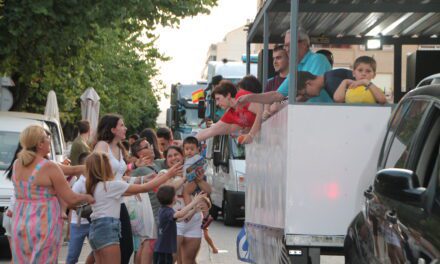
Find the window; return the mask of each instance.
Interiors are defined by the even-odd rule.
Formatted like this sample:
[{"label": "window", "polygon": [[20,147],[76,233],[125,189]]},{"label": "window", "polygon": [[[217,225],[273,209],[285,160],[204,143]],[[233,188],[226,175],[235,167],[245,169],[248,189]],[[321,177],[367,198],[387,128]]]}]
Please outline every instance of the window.
[{"label": "window", "polygon": [[8,168],[11,163],[13,159],[18,146],[20,133],[16,132],[14,132],[0,131],[0,170],[5,170]]},{"label": "window", "polygon": [[56,124],[52,122],[46,122],[46,123],[48,126],[52,135],[53,145],[55,154],[58,155],[63,155],[63,150],[61,141],[61,136],[59,132],[58,128]]},{"label": "window", "polygon": [[238,144],[237,139],[232,137],[231,144],[232,155],[234,159],[240,159],[244,160],[245,158],[245,145],[241,144]]},{"label": "window", "polygon": [[412,101],[408,100],[399,105],[399,106],[395,111],[395,113],[389,124],[389,129],[384,141],[380,155],[379,159],[380,163],[379,164],[378,169],[382,169],[385,165],[386,153],[388,153],[391,141],[393,138],[397,128],[402,118],[405,114],[408,109]]},{"label": "window", "polygon": [[417,147],[414,147],[414,150],[411,155],[411,159],[415,161],[416,165],[415,171],[418,178],[419,182],[422,187],[427,187],[430,181],[434,174],[436,174],[435,167],[437,162],[440,140],[440,109],[435,107],[433,112],[429,114],[424,123],[423,131],[419,137],[419,143]]},{"label": "window", "polygon": [[430,101],[418,100],[413,100],[409,106],[400,123],[401,124],[395,124],[398,126],[396,131],[395,136],[391,144],[388,154],[386,163],[385,168],[405,168],[406,163],[410,153],[410,149],[415,138],[416,133],[421,121],[424,114]]}]

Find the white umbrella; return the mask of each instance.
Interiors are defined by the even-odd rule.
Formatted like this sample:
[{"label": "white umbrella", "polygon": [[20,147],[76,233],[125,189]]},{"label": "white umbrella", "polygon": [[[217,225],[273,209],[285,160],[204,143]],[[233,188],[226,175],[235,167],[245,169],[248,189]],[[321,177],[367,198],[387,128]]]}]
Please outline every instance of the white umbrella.
[{"label": "white umbrella", "polygon": [[90,124],[91,131],[90,135],[93,136],[96,131],[99,120],[100,97],[99,96],[94,89],[95,88],[90,87],[82,94],[80,98],[81,100],[81,107],[82,119],[84,120],[88,120]]},{"label": "white umbrella", "polygon": [[54,118],[60,123],[59,111],[56,94],[52,89],[48,94],[47,101],[45,109],[44,115],[49,118]]}]

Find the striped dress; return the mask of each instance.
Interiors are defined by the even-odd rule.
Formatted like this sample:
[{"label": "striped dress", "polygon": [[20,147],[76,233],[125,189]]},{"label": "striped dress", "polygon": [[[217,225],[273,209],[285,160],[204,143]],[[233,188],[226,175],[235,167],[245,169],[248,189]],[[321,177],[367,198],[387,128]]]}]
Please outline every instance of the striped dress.
[{"label": "striped dress", "polygon": [[57,263],[61,244],[62,232],[62,227],[61,208],[58,199],[54,192],[47,187],[37,186],[32,183],[37,173],[47,160],[44,159],[38,163],[27,181],[21,181],[16,179],[15,172],[15,165],[12,177],[16,195],[16,201],[15,210],[13,214],[12,235],[12,247],[13,263]]}]

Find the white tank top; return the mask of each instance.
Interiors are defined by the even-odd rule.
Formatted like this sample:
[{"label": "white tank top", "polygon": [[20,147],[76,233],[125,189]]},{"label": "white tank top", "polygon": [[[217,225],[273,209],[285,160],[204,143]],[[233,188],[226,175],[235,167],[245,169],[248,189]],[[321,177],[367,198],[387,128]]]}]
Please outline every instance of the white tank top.
[{"label": "white tank top", "polygon": [[112,170],[115,177],[115,180],[122,180],[122,176],[124,175],[126,170],[127,170],[127,166],[123,158],[122,157],[122,152],[119,148],[120,160],[116,159],[116,157],[114,157],[113,153],[109,145],[109,159]]}]

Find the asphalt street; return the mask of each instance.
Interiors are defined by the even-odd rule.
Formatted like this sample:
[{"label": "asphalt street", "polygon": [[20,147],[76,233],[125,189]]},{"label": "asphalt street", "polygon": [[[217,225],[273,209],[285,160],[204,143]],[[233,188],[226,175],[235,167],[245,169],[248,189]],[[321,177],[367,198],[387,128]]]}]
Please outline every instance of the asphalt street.
[{"label": "asphalt street", "polygon": [[[219,221],[214,221],[210,226],[209,231],[210,235],[219,249],[220,253],[214,255],[208,247],[207,243],[203,240],[202,245],[197,260],[199,264],[235,264],[244,263],[237,260],[236,253],[236,237],[240,230],[240,227],[228,227],[223,225],[223,222]],[[337,256],[321,256],[321,264],[340,264],[344,263],[343,257]],[[87,255],[90,251],[90,245],[86,242],[83,247],[83,249],[78,263],[84,263]],[[65,263],[67,251],[67,243],[64,243],[59,257],[59,264]],[[9,263],[9,261],[2,259],[0,263]],[[3,243],[1,251],[3,251],[4,245]]]}]

